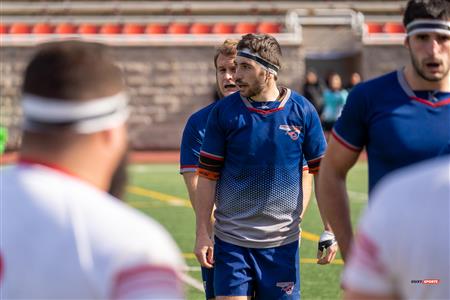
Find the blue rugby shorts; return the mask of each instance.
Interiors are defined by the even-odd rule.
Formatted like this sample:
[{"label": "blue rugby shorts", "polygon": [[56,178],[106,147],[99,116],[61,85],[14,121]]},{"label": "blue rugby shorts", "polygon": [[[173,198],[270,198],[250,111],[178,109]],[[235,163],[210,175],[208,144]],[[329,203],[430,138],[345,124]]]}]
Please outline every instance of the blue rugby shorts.
[{"label": "blue rugby shorts", "polygon": [[214,248],[214,288],[216,296],[255,296],[255,298],[260,300],[287,299],[300,299],[300,281],[299,248],[299,240],[286,245],[270,248],[247,248],[235,245],[222,241],[216,237]]}]

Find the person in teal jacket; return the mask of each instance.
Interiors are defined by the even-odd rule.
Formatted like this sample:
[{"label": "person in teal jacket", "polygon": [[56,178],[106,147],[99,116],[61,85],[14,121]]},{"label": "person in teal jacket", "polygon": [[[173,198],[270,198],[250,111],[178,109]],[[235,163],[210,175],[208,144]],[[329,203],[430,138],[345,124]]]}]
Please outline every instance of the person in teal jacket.
[{"label": "person in teal jacket", "polygon": [[322,124],[324,131],[330,131],[336,121],[339,117],[345,104],[349,92],[342,87],[342,81],[340,75],[334,72],[329,75],[327,80],[328,88],[325,90],[323,98],[324,100],[324,106],[322,114],[321,113]]}]

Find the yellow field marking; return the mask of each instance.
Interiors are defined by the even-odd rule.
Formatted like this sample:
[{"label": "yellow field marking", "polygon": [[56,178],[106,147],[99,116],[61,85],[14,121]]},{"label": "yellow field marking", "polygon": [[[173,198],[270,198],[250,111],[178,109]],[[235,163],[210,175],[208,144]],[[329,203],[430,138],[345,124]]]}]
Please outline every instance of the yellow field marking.
[{"label": "yellow field marking", "polygon": [[[317,259],[315,258],[300,258],[300,263],[305,264],[315,264],[317,263]],[[189,259],[194,259],[196,258],[194,254],[195,253],[183,253],[184,258]],[[342,259],[335,259],[331,264],[343,265],[344,263]]]},{"label": "yellow field marking", "polygon": [[304,239],[312,241],[318,242],[320,238],[318,235],[302,230],[301,234],[301,238]]},{"label": "yellow field marking", "polygon": [[178,206],[191,207],[191,205],[189,201],[185,199],[179,198],[175,196],[162,193],[155,191],[134,186],[128,186],[126,191],[137,195],[149,197],[157,200],[169,203],[171,205]]},{"label": "yellow field marking", "polygon": [[[135,186],[127,186],[127,192],[137,195],[151,198],[160,201],[165,202],[171,205],[178,206],[188,207],[192,207],[189,201],[185,199],[179,198],[175,196],[155,191]],[[319,241],[319,236],[315,234],[306,231],[302,231],[301,234],[302,239],[304,239],[315,242]],[[133,201],[128,203],[136,208],[148,208],[148,204],[135,201]]]}]

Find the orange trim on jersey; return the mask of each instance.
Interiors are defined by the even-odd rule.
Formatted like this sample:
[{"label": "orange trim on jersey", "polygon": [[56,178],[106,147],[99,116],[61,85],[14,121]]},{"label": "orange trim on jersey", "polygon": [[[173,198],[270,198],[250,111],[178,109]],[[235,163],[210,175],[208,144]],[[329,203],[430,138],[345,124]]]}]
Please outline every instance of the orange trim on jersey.
[{"label": "orange trim on jersey", "polygon": [[[175,270],[167,266],[143,265],[136,266],[125,269],[117,273],[111,291],[111,299],[118,299],[130,292],[136,291],[140,286],[143,291],[149,288],[156,289],[160,292],[162,288],[167,291],[173,291],[180,297],[182,297],[183,293],[181,281]],[[157,278],[158,282],[155,282],[155,278]]]},{"label": "orange trim on jersey", "polygon": [[414,100],[421,103],[432,107],[435,108],[443,106],[450,104],[450,98],[445,99],[437,102],[432,102],[428,100],[419,97],[413,96],[411,96],[410,99]]},{"label": "orange trim on jersey", "polygon": [[200,176],[211,180],[218,180],[220,176],[220,173],[216,172],[209,171],[205,169],[201,168],[198,168],[196,173]]},{"label": "orange trim on jersey", "polygon": [[303,166],[302,170],[304,171],[308,171],[309,169],[310,168],[306,165],[307,166]]},{"label": "orange trim on jersey", "polygon": [[309,168],[309,173],[312,174],[318,174],[320,168],[318,167],[314,167],[316,168]]},{"label": "orange trim on jersey", "polygon": [[335,132],[334,127],[331,132],[332,136],[342,145],[346,148],[352,151],[357,152],[359,152],[363,149],[358,147],[357,147],[351,144],[346,141]]}]

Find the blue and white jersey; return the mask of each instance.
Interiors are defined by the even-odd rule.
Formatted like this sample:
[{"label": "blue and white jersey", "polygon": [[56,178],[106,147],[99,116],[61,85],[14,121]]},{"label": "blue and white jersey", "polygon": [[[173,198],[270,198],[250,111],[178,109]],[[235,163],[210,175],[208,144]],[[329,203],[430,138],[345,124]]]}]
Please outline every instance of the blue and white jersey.
[{"label": "blue and white jersey", "polygon": [[180,173],[182,174],[188,172],[196,172],[198,166],[200,154],[200,150],[202,145],[205,133],[208,117],[211,111],[218,102],[215,102],[201,109],[190,116],[186,124],[183,132],[180,150]]},{"label": "blue and white jersey", "polygon": [[435,91],[412,91],[404,78],[403,71],[399,70],[360,84],[353,89],[349,96],[343,111],[332,132],[335,138],[350,150],[361,151],[365,146],[368,155],[369,173],[369,190],[371,191],[378,181],[387,174],[394,170],[423,160],[450,153],[450,93]]},{"label": "blue and white jersey", "polygon": [[204,141],[200,155],[199,175],[218,181],[216,194],[215,233],[219,239],[239,246],[257,248],[275,247],[297,241],[299,236],[300,215],[303,209],[302,192],[303,155],[308,163],[310,173],[316,173],[326,148],[326,143],[317,113],[312,104],[299,94],[283,88],[280,101],[264,102],[255,102],[236,93],[221,100],[212,110],[209,117]]}]

